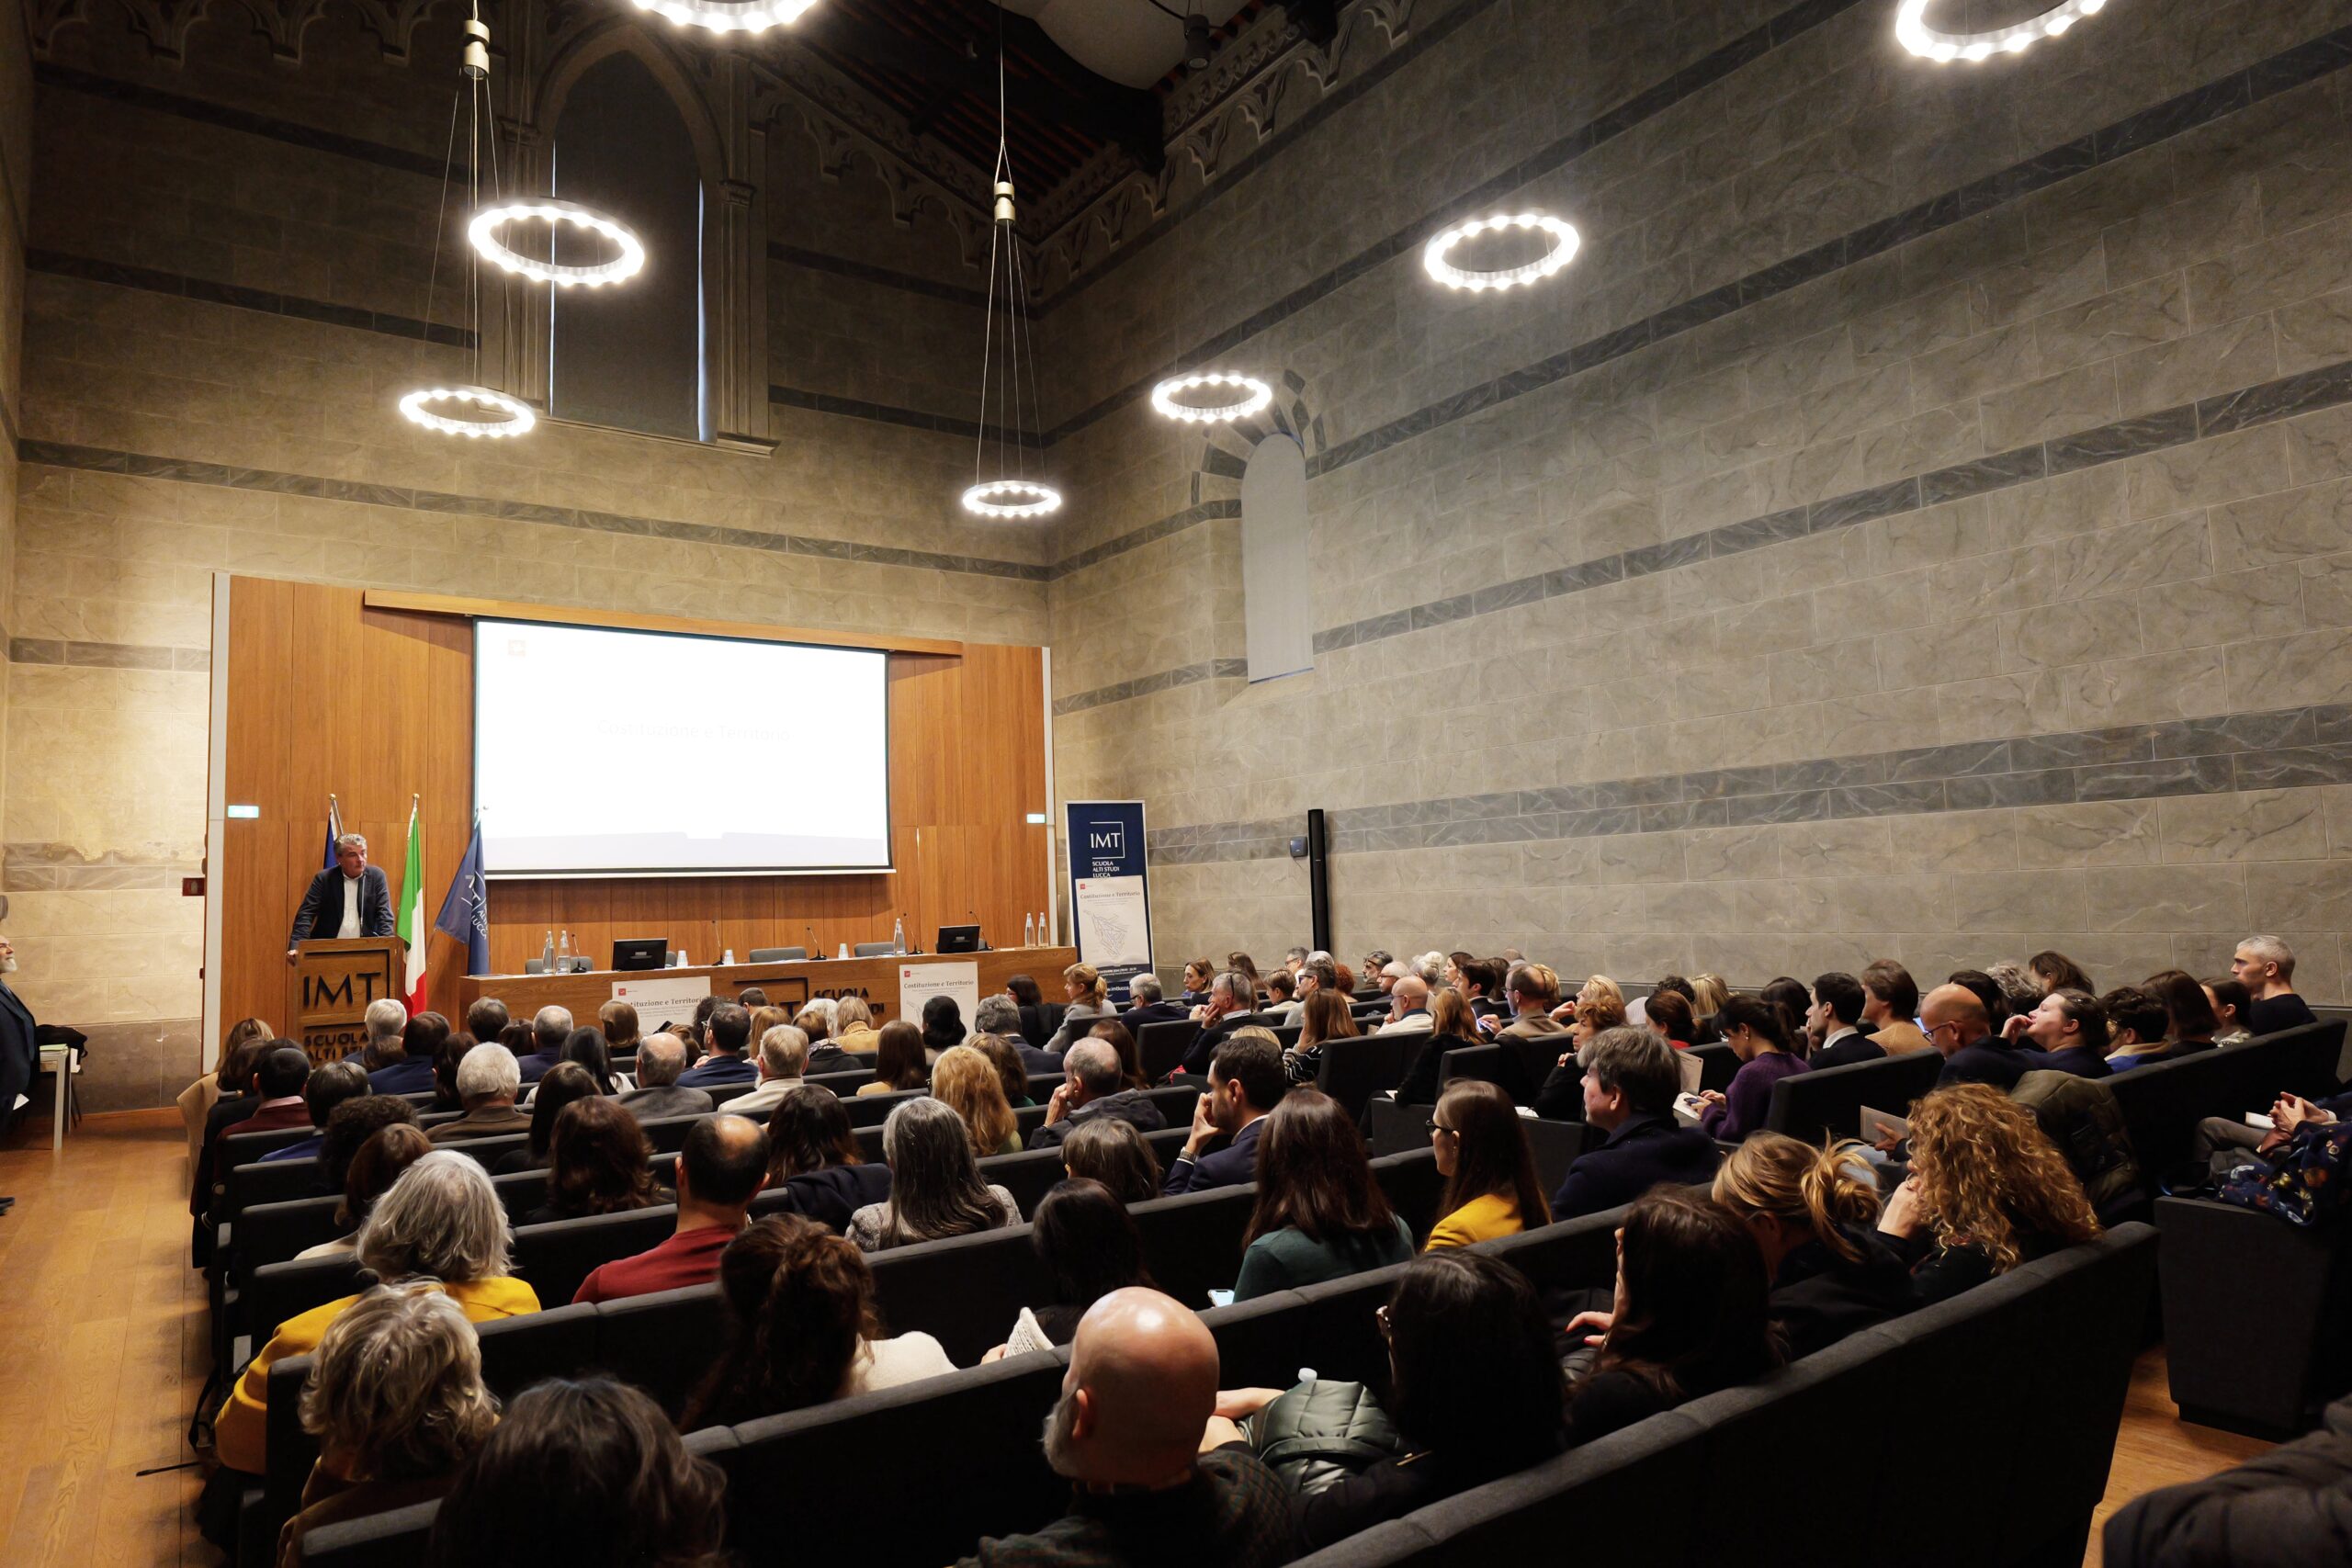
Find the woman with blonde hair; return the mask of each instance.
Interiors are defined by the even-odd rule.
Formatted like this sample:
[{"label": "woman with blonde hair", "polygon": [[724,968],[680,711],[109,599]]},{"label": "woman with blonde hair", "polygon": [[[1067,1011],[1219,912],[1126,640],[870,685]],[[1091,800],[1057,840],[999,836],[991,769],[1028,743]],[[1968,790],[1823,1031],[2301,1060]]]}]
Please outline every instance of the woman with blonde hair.
[{"label": "woman with blonde hair", "polygon": [[1910,1115],[1911,1174],[1889,1199],[1878,1226],[1910,1261],[1914,1297],[1923,1305],[1941,1301],[2052,1252],[2095,1238],[2101,1229],[2079,1181],[2030,1111],[1990,1085],[1962,1084],[1937,1090],[1917,1102]]},{"label": "woman with blonde hair", "polygon": [[1001,1073],[986,1054],[969,1043],[950,1048],[932,1068],[932,1095],[956,1111],[967,1127],[976,1158],[1020,1152],[1022,1145],[1014,1114],[1005,1096]]},{"label": "woman with blonde hair", "polygon": [[1083,1037],[1095,1021],[1117,1016],[1107,998],[1107,985],[1096,968],[1081,963],[1069,966],[1062,974],[1068,1000],[1060,1024],[1043,1048],[1049,1053],[1061,1054],[1074,1040]]},{"label": "woman with blonde hair", "polygon": [[1873,1169],[1853,1140],[1817,1148],[1781,1134],[1757,1133],[1727,1156],[1713,1184],[1713,1196],[1747,1227],[1759,1245],[1771,1282],[1770,1311],[1792,1359],[1810,1354],[1861,1329],[1910,1311],[1914,1303],[1906,1261],[1874,1228],[1883,1207]]},{"label": "woman with blonde hair", "polygon": [[1431,1028],[1418,1047],[1393,1096],[1397,1103],[1430,1105],[1437,1100],[1443,1059],[1447,1053],[1482,1043],[1474,1005],[1460,990],[1445,987],[1432,995],[1430,1001]]},{"label": "woman with blonde hair", "polygon": [[497,1423],[498,1405],[482,1382],[477,1334],[460,1307],[429,1280],[376,1286],[363,1294],[323,1334],[301,1396],[301,1427],[319,1439],[320,1453],[301,1494],[301,1510],[280,1530],[277,1568],[300,1564],[303,1536],[311,1529],[439,1498]]},{"label": "woman with blonde hair", "polygon": [[845,1053],[876,1050],[876,1027],[869,1004],[862,998],[847,996],[837,998],[829,1043]]}]

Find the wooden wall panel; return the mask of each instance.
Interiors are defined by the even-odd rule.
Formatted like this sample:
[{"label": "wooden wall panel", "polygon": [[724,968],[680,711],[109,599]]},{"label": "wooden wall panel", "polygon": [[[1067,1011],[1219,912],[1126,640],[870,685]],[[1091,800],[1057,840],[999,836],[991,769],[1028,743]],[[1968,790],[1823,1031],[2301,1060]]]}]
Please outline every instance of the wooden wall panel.
[{"label": "wooden wall panel", "polygon": [[[228,801],[259,807],[259,819],[226,823],[223,865],[212,869],[214,895],[223,899],[223,1021],[258,1013],[284,1029],[291,1018],[283,940],[304,886],[321,863],[328,792],[339,797],[346,827],[364,833],[399,897],[411,793],[422,795],[426,920],[436,915],[470,829],[472,752],[472,624],[462,617],[365,606],[361,591],[240,577],[232,581],[225,766]],[[492,970],[518,974],[551,928],[570,931],[576,948],[605,960],[615,939],[662,935],[702,964],[762,947],[838,944],[885,940],[902,912],[911,939],[929,946],[936,928],[977,915],[997,946],[1017,944],[1023,917],[1046,903],[1048,828],[1025,824],[1024,814],[1046,811],[1041,650],[967,643],[961,657],[897,652],[889,660],[893,873],[771,876],[498,880],[491,890]],[[435,931],[427,947],[435,1007],[457,1017],[464,945]]]}]

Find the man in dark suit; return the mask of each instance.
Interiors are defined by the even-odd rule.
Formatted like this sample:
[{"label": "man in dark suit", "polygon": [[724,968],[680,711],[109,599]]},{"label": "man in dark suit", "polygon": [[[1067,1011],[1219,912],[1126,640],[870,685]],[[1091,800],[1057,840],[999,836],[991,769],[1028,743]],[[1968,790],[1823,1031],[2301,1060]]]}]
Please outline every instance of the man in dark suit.
[{"label": "man in dark suit", "polygon": [[2009,1093],[2030,1066],[2020,1055],[1992,1034],[1984,1004],[1968,987],[1948,982],[1931,990],[1922,1003],[1921,1021],[1929,1043],[1947,1058],[1937,1082],[1938,1089],[1960,1083],[1985,1083]]},{"label": "man in dark suit", "polygon": [[1187,1016],[1188,1010],[1180,1004],[1165,1000],[1161,984],[1155,975],[1141,974],[1129,980],[1129,994],[1134,1005],[1118,1015],[1118,1021],[1134,1035],[1148,1024],[1181,1020]]},{"label": "man in dark suit", "polygon": [[1228,970],[1218,973],[1212,982],[1199,1030],[1188,1046],[1177,1072],[1196,1077],[1207,1072],[1216,1052],[1237,1029],[1254,1024],[1272,1028],[1273,1021],[1252,1011],[1255,1000],[1255,986],[1239,971]]},{"label": "man in dark suit", "polygon": [[1860,1027],[1868,999],[1862,984],[1852,975],[1843,972],[1831,972],[1818,976],[1813,987],[1813,1002],[1804,1023],[1815,1043],[1810,1063],[1815,1070],[1883,1058],[1886,1054]]},{"label": "man in dark suit", "polygon": [[363,836],[346,832],[336,840],[337,867],[320,871],[312,879],[295,917],[288,942],[287,963],[295,962],[298,944],[304,940],[390,936],[396,933],[396,920],[384,872],[368,864],[368,845]]},{"label": "man in dark suit", "polygon": [[1555,1219],[1597,1213],[1631,1201],[1660,1184],[1690,1185],[1713,1179],[1720,1157],[1715,1143],[1700,1130],[1677,1125],[1671,1109],[1682,1080],[1674,1050],[1646,1028],[1623,1027],[1600,1032],[1580,1051],[1585,1121],[1606,1134],[1604,1143],[1576,1159],[1553,1202]]},{"label": "man in dark suit", "polygon": [[563,1050],[574,1029],[573,1019],[569,1010],[550,1005],[538,1010],[532,1021],[534,1053],[519,1058],[517,1064],[520,1082],[526,1085],[535,1083],[563,1059]]},{"label": "man in dark suit", "polygon": [[1264,1118],[1288,1089],[1280,1048],[1261,1038],[1229,1040],[1216,1048],[1209,1067],[1207,1089],[1197,1101],[1188,1142],[1165,1176],[1162,1193],[1170,1196],[1254,1181],[1256,1153]]}]

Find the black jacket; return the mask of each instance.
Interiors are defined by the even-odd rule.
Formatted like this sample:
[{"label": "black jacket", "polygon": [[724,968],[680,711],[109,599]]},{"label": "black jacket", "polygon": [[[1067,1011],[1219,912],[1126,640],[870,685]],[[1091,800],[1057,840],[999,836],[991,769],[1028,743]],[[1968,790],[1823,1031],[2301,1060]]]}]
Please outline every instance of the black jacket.
[{"label": "black jacket", "polygon": [[1849,1032],[1809,1057],[1810,1067],[1816,1070],[1884,1058],[1886,1052],[1865,1033]]},{"label": "black jacket", "polygon": [[2156,1490],[2128,1503],[2108,1520],[2103,1537],[2104,1561],[2111,1568],[2306,1568],[2309,1564],[2352,1562],[2352,1396],[2328,1406],[2321,1429],[2205,1480]]},{"label": "black jacket", "polygon": [[1227,1015],[1212,1026],[1204,1026],[1196,1032],[1182,1058],[1178,1072],[1204,1077],[1208,1074],[1216,1047],[1238,1029],[1253,1025],[1272,1029],[1278,1021],[1254,1013]]},{"label": "black jacket", "polygon": [[1555,1221],[1604,1211],[1633,1201],[1660,1184],[1692,1185],[1713,1179],[1721,1157],[1714,1141],[1695,1128],[1679,1127],[1669,1116],[1636,1115],[1612,1132],[1602,1145],[1581,1156],[1573,1164],[1552,1205]]},{"label": "black jacket", "polygon": [[1086,1102],[1057,1122],[1043,1124],[1025,1137],[1024,1147],[1031,1150],[1058,1147],[1076,1127],[1094,1120],[1126,1121],[1143,1134],[1163,1130],[1166,1121],[1157,1102],[1148,1098],[1144,1091],[1128,1089]]},{"label": "black jacket", "polygon": [[1860,1261],[1849,1260],[1818,1240],[1805,1242],[1782,1258],[1769,1300],[1769,1314],[1784,1337],[1792,1360],[1812,1353],[1864,1328],[1909,1312],[1917,1305],[1906,1259],[1874,1230],[1841,1227],[1844,1236],[1863,1253]]},{"label": "black jacket", "polygon": [[888,1201],[891,1176],[888,1166],[876,1163],[832,1167],[787,1178],[780,1190],[786,1194],[789,1210],[819,1221],[845,1235],[856,1209]]},{"label": "black jacket", "polygon": [[1434,1104],[1440,1089],[1444,1056],[1448,1052],[1485,1043],[1454,1035],[1431,1032],[1423,1038],[1393,1098],[1400,1104]]},{"label": "black jacket", "polygon": [[1159,1002],[1135,1007],[1117,1015],[1116,1019],[1134,1034],[1148,1024],[1177,1021],[1188,1017],[1189,1008],[1182,1004],[1163,999]]},{"label": "black jacket", "polygon": [[[343,874],[339,867],[327,867],[314,875],[298,909],[288,942],[289,949],[303,940],[334,938],[343,917]],[[396,922],[384,871],[370,863],[361,873],[358,903],[362,936],[381,937],[395,935]]]},{"label": "black jacket", "polygon": [[0,982],[0,1128],[5,1128],[14,1114],[17,1096],[25,1093],[38,1072],[39,1053],[36,1039],[36,1021],[25,1002],[4,982]]},{"label": "black jacket", "polygon": [[1247,1185],[1254,1181],[1257,1145],[1266,1120],[1261,1116],[1248,1124],[1229,1140],[1216,1139],[1216,1146],[1205,1147],[1196,1161],[1180,1155],[1170,1168],[1163,1180],[1163,1196],[1174,1196],[1227,1186]]},{"label": "black jacket", "polygon": [[1949,1057],[1937,1080],[1938,1089],[1962,1083],[1986,1083],[2007,1093],[2030,1067],[2022,1054],[2003,1044],[1996,1037],[1987,1036],[1962,1048]]}]

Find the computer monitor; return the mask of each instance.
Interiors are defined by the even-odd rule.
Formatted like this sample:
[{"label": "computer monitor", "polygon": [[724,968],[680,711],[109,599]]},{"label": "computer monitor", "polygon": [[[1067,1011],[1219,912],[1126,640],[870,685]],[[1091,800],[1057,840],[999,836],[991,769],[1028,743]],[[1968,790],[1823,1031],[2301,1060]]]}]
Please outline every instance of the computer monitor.
[{"label": "computer monitor", "polygon": [[939,927],[934,952],[942,954],[975,953],[980,951],[980,927],[975,924]]},{"label": "computer monitor", "polygon": [[613,951],[612,969],[616,972],[634,972],[658,970],[666,966],[668,953],[666,938],[616,939]]}]

